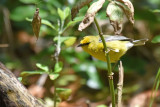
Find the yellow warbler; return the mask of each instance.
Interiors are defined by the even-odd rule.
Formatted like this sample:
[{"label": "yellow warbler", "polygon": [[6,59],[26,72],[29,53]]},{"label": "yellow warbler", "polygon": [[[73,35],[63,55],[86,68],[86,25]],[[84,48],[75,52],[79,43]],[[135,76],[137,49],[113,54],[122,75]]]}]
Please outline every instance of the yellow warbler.
[{"label": "yellow warbler", "polygon": [[[108,50],[108,51],[110,58],[111,63],[113,63],[117,62],[120,58],[122,56],[127,52],[127,50],[134,46],[138,46],[146,44],[145,43],[148,39],[135,40],[122,36],[115,35],[117,36],[104,35],[104,37]],[[86,36],[80,41],[80,45],[79,43],[78,47],[82,47],[84,51],[88,52],[89,54],[98,59],[106,62],[104,47],[102,41],[99,36]]]}]

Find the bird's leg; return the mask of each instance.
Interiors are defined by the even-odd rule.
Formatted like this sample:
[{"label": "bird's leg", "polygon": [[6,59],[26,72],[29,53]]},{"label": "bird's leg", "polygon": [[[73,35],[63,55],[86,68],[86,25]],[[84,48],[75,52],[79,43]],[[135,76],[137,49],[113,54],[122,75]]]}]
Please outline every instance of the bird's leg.
[{"label": "bird's leg", "polygon": [[112,70],[113,72],[116,67],[119,61],[118,61],[113,65]]},{"label": "bird's leg", "polygon": [[106,52],[105,50],[105,53],[109,53],[111,49],[108,48]]},{"label": "bird's leg", "polygon": [[108,78],[111,80],[113,80],[113,77],[114,73],[112,71],[112,73],[108,75]]}]

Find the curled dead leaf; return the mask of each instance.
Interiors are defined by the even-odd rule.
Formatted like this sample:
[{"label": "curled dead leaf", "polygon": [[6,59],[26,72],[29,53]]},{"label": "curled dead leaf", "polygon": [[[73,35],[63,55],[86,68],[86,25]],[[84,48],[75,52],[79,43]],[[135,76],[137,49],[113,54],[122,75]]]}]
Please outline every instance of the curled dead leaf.
[{"label": "curled dead leaf", "polygon": [[134,24],[134,8],[132,2],[129,0],[117,0],[116,4],[120,6],[124,11],[127,17],[132,24]]},{"label": "curled dead leaf", "polygon": [[114,29],[115,34],[118,35],[121,33],[122,29],[122,27],[124,15],[123,9],[117,5],[115,1],[111,1],[113,2],[110,2],[106,10],[106,13],[109,18],[110,22]]},{"label": "curled dead leaf", "polygon": [[37,8],[34,14],[34,16],[32,22],[32,28],[34,33],[38,40],[41,24],[41,19],[39,15],[39,8]]},{"label": "curled dead leaf", "polygon": [[76,6],[72,8],[71,12],[72,20],[73,22],[73,20],[77,14],[78,14],[80,9],[87,5],[89,5],[89,3],[90,3],[94,0],[86,0],[82,2],[82,0],[81,0],[79,4],[78,2],[78,6],[77,4]]},{"label": "curled dead leaf", "polygon": [[81,31],[90,25],[94,20],[94,18],[96,14],[101,8],[105,1],[106,0],[100,0],[96,2],[91,5],[87,11],[87,12],[83,20],[80,24],[78,30]]}]

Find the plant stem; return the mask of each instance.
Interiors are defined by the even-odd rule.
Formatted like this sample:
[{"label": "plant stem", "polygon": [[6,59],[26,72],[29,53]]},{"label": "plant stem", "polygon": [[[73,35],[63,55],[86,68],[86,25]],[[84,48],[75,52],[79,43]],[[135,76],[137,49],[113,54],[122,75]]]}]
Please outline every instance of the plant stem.
[{"label": "plant stem", "polygon": [[122,95],[123,85],[124,73],[124,69],[121,61],[120,60],[119,71],[119,80],[117,86],[117,93],[118,97],[117,102],[117,107],[122,107]]},{"label": "plant stem", "polygon": [[112,71],[110,59],[108,51],[109,51],[107,48],[105,40],[103,36],[103,33],[102,33],[99,25],[95,17],[94,21],[98,30],[100,38],[101,38],[104,48],[105,52],[106,60],[107,60],[108,72],[108,76],[110,89],[112,100],[112,107],[115,107],[115,94],[114,89],[113,76],[113,72]]},{"label": "plant stem", "polygon": [[[59,55],[61,51],[61,36],[63,32],[61,31],[63,31],[64,21],[61,21],[61,25],[59,20],[58,22],[59,27],[58,32],[58,37],[56,50],[55,55],[56,63],[60,62],[59,61]],[[57,87],[56,84],[56,80],[54,80],[54,107],[56,107],[57,94],[56,87]]]},{"label": "plant stem", "polygon": [[56,94],[57,96],[56,91],[56,84],[54,84],[54,107],[56,107],[56,101],[57,99]]},{"label": "plant stem", "polygon": [[158,71],[158,72],[156,76],[156,77],[152,90],[151,97],[149,103],[149,107],[152,107],[152,105],[154,101],[154,99],[156,95],[156,93],[159,87],[160,79],[160,67]]}]

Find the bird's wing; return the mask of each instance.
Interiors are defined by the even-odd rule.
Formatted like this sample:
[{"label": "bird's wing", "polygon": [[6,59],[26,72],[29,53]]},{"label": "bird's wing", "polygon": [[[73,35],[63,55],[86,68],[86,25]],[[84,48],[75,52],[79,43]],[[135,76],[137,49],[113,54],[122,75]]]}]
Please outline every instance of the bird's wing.
[{"label": "bird's wing", "polygon": [[[134,41],[132,39],[122,36],[115,35],[115,36],[104,35],[104,38],[106,42],[119,40],[122,41]],[[101,38],[100,40],[99,38],[99,42],[102,42]]]}]

